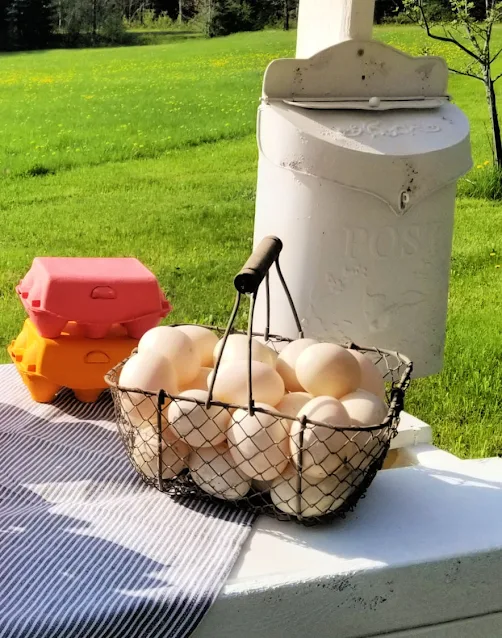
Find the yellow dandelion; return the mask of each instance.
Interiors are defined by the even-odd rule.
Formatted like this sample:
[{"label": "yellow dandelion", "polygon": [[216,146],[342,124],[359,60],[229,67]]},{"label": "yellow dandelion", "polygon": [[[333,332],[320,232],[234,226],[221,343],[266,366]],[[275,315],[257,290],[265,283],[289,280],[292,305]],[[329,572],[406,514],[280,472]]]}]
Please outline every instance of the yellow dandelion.
[{"label": "yellow dandelion", "polygon": [[491,257],[496,256],[496,252],[491,252],[490,255]]},{"label": "yellow dandelion", "polygon": [[490,160],[489,162],[488,160],[484,162],[484,166],[486,166],[490,165]]},{"label": "yellow dandelion", "polygon": [[498,264],[494,267],[497,269],[500,269],[501,266]]},{"label": "yellow dandelion", "polygon": [[480,169],[484,168],[482,167],[484,166],[480,164],[475,168]]}]

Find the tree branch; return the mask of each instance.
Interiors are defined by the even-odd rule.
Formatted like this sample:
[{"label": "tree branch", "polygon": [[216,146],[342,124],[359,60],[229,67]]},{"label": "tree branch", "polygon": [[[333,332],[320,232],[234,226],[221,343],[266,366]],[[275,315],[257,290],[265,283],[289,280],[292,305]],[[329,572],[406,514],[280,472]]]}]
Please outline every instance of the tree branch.
[{"label": "tree branch", "polygon": [[[480,57],[484,54],[476,38],[473,34],[472,24],[469,20],[470,16],[468,7],[466,1],[465,14],[465,18],[463,22],[467,35],[468,39],[470,40],[472,45],[474,49]],[[485,47],[487,43],[487,39],[485,45]],[[449,34],[452,38],[451,33]]]},{"label": "tree branch", "polygon": [[497,75],[493,81],[493,84],[499,80],[502,76],[502,73],[501,72],[498,76]]},{"label": "tree branch", "polygon": [[469,72],[467,71],[460,71],[460,70],[449,67],[448,66],[448,70],[453,73],[473,78],[482,81],[484,81],[483,77],[477,75]]},{"label": "tree branch", "polygon": [[502,52],[502,48],[500,49],[499,49],[497,53],[489,60],[490,65],[499,57]]},{"label": "tree branch", "polygon": [[476,61],[482,65],[483,63],[482,59],[477,55],[466,47],[454,37],[450,35],[446,36],[442,36],[432,33],[431,29],[424,10],[423,5],[421,0],[419,0],[417,5],[420,11],[423,22],[424,27],[428,36],[433,39],[454,44],[469,56],[476,60]]}]

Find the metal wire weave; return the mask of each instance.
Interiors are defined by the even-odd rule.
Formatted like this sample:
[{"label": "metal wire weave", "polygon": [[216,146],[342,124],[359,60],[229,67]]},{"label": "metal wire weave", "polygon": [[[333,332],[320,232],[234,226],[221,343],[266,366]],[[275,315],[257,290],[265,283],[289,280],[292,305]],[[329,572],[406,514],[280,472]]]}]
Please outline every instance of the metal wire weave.
[{"label": "metal wire weave", "polygon": [[[333,425],[268,409],[254,402],[252,382],[252,337],[261,337],[276,351],[290,339],[269,333],[268,324],[263,334],[252,331],[256,292],[252,295],[247,333],[233,328],[242,295],[237,293],[236,302],[226,329],[204,326],[223,336],[223,343],[204,399],[170,394],[162,390],[156,393],[120,386],[120,373],[127,360],[116,366],[106,377],[114,400],[119,433],[131,462],[146,483],[177,498],[225,499],[230,507],[242,508],[284,520],[291,520],[310,525],[345,516],[364,494],[383,464],[392,439],[396,434],[412,369],[411,361],[398,353],[375,348],[363,348],[350,343],[347,347],[358,350],[373,361],[387,383],[388,412],[383,422],[370,426],[352,426]],[[228,335],[247,334],[249,345],[247,406],[214,400],[213,393]],[[298,326],[299,336],[304,337],[293,303],[276,260],[277,270]],[[265,281],[268,292],[268,272]]]},{"label": "metal wire weave", "polygon": [[[387,370],[389,411],[383,423],[369,427],[342,427],[282,414],[254,406],[254,413],[267,427],[258,444],[253,437],[252,454],[244,459],[239,451],[244,438],[248,438],[247,407],[212,400],[208,409],[205,401],[171,395],[162,391],[156,394],[138,390],[121,388],[119,384],[120,373],[125,361],[116,366],[107,376],[115,404],[119,432],[131,462],[146,483],[174,496],[226,500],[230,506],[247,509],[283,520],[293,520],[309,525],[342,517],[356,505],[382,466],[391,441],[396,434],[405,391],[409,383],[409,361],[396,353],[370,348],[356,348]],[[176,433],[191,430],[200,437],[196,447],[188,448],[176,438]],[[306,441],[305,432],[309,426],[316,426],[321,433],[309,445]],[[313,463],[322,468],[326,478],[309,475],[308,466]],[[169,414],[178,415],[178,427],[168,428]],[[234,433],[231,441],[223,436],[230,423]],[[296,437],[291,437],[292,424],[296,424]]]}]

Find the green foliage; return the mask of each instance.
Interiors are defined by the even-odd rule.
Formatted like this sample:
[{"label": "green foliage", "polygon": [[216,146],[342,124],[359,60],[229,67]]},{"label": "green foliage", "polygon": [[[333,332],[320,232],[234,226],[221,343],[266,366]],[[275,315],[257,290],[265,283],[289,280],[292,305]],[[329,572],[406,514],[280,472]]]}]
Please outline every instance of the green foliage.
[{"label": "green foliage", "polygon": [[434,21],[428,10],[429,4],[423,0],[403,0],[404,9],[412,21],[424,28],[428,36],[434,40],[444,42],[456,47],[464,54],[462,67],[450,67],[451,71],[479,80],[484,84],[486,100],[490,115],[493,145],[492,149],[495,162],[502,170],[502,140],[498,112],[497,96],[495,90],[495,84],[502,76],[493,74],[493,66],[502,52],[502,47],[498,46],[494,51],[493,40],[494,27],[502,18],[502,0],[485,0],[480,14],[481,0],[448,0],[450,12],[449,20],[438,23]]},{"label": "green foliage", "polygon": [[8,31],[8,48],[20,49],[37,48],[45,48],[50,42],[53,29],[54,19],[54,8],[50,0],[11,0],[6,9],[6,19]]},{"label": "green foliage", "polygon": [[250,6],[247,2],[238,0],[212,0],[209,10],[207,28],[207,32],[210,37],[224,36],[241,31],[248,31],[253,30],[254,25],[252,19],[252,10]]},{"label": "green foliage", "polygon": [[434,22],[448,21],[453,19],[453,14],[451,5],[449,0],[428,0],[426,8],[428,19]]},{"label": "green foliage", "polygon": [[251,31],[263,29],[267,25],[276,25],[280,22],[284,29],[289,29],[292,21],[296,18],[297,0],[205,0],[203,12],[206,19],[206,29],[209,36],[214,37],[242,31]]},{"label": "green foliage", "polygon": [[[125,35],[124,30],[151,32],[203,32],[211,37],[242,31],[252,31],[280,23],[286,30],[295,24],[298,0],[0,0],[0,51],[14,45],[18,48],[35,48],[45,46],[52,31],[59,37],[52,42],[67,47],[98,46],[142,41],[141,37]],[[38,29],[32,29],[34,14],[40,22]],[[49,2],[54,2],[55,12],[49,10]]]},{"label": "green foliage", "polygon": [[499,201],[502,200],[502,169],[495,165],[494,167],[488,160],[482,164],[478,164],[468,176],[462,180],[461,187],[461,193],[466,196],[482,199]]},{"label": "green foliage", "polygon": [[8,29],[7,16],[7,12],[8,4],[7,0],[0,0],[0,50],[6,48],[7,48]]},{"label": "green foliage", "polygon": [[178,21],[174,20],[166,11],[157,14],[154,9],[147,9],[143,11],[135,13],[130,19],[124,18],[124,26],[129,29],[151,31],[155,31],[172,30],[176,29],[179,25]]},{"label": "green foliage", "polygon": [[[157,275],[175,308],[170,322],[224,323],[233,304],[232,279],[251,250],[256,178],[256,113],[264,69],[273,58],[294,56],[294,33],[264,31],[208,40],[204,38],[169,45],[85,51],[55,50],[33,55],[16,54],[2,57],[0,87],[5,97],[0,103],[0,208],[2,216],[0,243],[0,360],[7,362],[6,345],[19,331],[25,315],[13,289],[37,255],[74,256],[137,256]],[[453,248],[445,365],[443,373],[413,383],[407,396],[406,409],[433,425],[435,441],[442,447],[466,457],[494,456],[502,452],[502,379],[500,327],[500,301],[502,294],[502,213],[501,203],[461,196],[458,200]],[[490,156],[483,86],[463,76],[451,75],[449,91],[471,122],[471,138],[476,164],[484,164]],[[443,55],[452,67],[463,63],[461,51],[443,42],[429,40],[419,27],[376,27],[374,37],[416,56],[427,46],[431,55]],[[502,26],[494,26],[494,45],[502,45]],[[496,73],[502,72],[502,56],[494,64]]]},{"label": "green foliage", "polygon": [[125,40],[125,26],[123,20],[121,10],[115,10],[106,14],[103,20],[101,28],[101,34],[106,41],[111,44],[122,44]]},{"label": "green foliage", "polygon": [[376,0],[375,5],[375,22],[378,24],[388,21],[390,19],[394,19],[400,12],[402,8],[401,0]]}]

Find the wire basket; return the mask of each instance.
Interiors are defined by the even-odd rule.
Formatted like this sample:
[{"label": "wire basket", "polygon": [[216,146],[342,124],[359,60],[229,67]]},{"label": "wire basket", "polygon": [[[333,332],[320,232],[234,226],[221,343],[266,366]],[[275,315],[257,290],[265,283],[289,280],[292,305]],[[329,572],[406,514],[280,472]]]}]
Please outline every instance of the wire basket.
[{"label": "wire basket", "polygon": [[[260,245],[234,280],[237,293],[234,307],[226,329],[205,326],[222,338],[222,344],[212,373],[207,382],[207,389],[174,395],[162,390],[156,393],[120,386],[120,374],[128,358],[107,373],[106,380],[112,391],[119,433],[131,462],[145,482],[175,497],[225,501],[230,506],[310,525],[342,517],[355,506],[382,467],[392,439],[396,434],[413,365],[405,356],[396,352],[347,344],[345,348],[356,350],[370,358],[380,371],[386,383],[387,413],[381,422],[371,426],[337,425],[307,417],[296,409],[294,414],[284,413],[277,407],[260,402],[259,392],[281,392],[275,369],[258,360],[255,350],[257,336],[277,353],[292,339],[269,333],[270,308],[269,268],[275,265],[297,325],[299,338],[305,337],[279,264],[279,254],[283,246],[278,238],[268,237]],[[232,403],[218,400],[218,383],[225,371],[223,356],[230,334],[247,335],[247,361],[242,362],[247,387],[241,389],[239,401]],[[254,308],[258,290],[264,279],[267,298],[267,320],[264,334],[253,331]],[[235,330],[234,325],[243,296],[250,295],[248,331]],[[335,399],[319,398],[321,405],[339,404]],[[255,370],[262,371],[265,376],[260,380]]]}]

